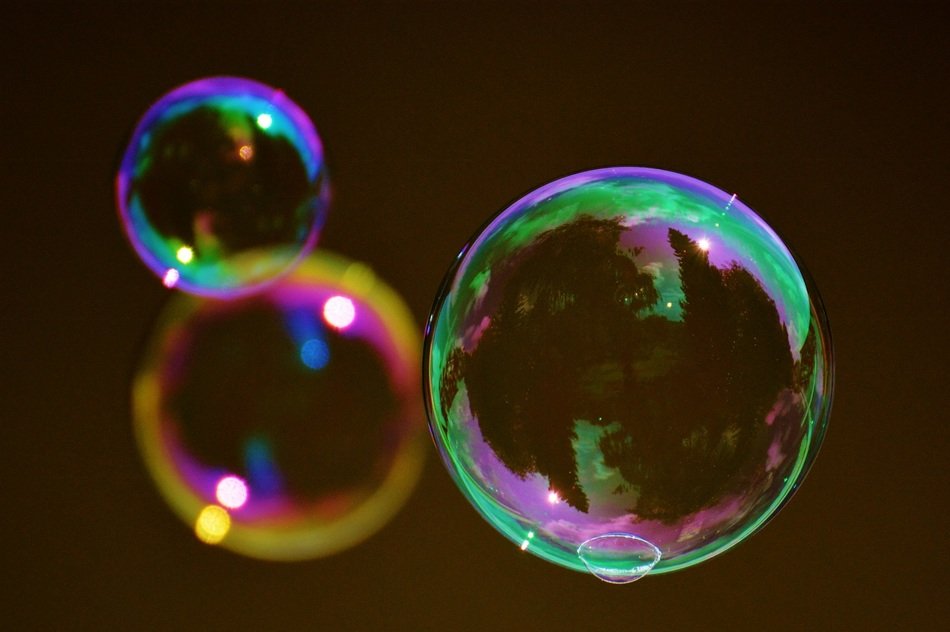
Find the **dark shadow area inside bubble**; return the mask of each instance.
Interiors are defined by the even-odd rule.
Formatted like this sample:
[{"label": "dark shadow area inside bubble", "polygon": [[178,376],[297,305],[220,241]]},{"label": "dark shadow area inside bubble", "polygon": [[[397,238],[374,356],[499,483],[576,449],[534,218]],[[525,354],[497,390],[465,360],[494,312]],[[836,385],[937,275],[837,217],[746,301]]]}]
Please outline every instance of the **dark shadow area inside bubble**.
[{"label": "dark shadow area inside bubble", "polygon": [[399,429],[400,403],[390,384],[385,365],[368,343],[324,330],[321,341],[328,351],[325,365],[318,369],[310,368],[301,353],[301,343],[289,336],[281,313],[270,305],[254,302],[239,309],[195,317],[184,345],[170,354],[166,382],[169,386],[162,412],[165,422],[173,425],[183,450],[199,463],[245,477],[256,497],[280,493],[304,500],[315,500],[330,494],[370,488],[382,481],[390,464]]},{"label": "dark shadow area inside bubble", "polygon": [[[198,258],[217,248],[224,257],[248,249],[296,243],[306,237],[314,221],[321,182],[311,183],[297,148],[283,136],[266,134],[251,116],[243,111],[201,105],[152,129],[148,147],[136,168],[141,170],[133,180],[131,195],[138,196],[147,218],[157,232],[167,237],[175,237],[193,248]],[[247,136],[246,142],[236,139]]]},{"label": "dark shadow area inside bubble", "polygon": [[441,377],[442,413],[446,416],[462,380],[467,387],[470,406],[485,440],[497,457],[516,475],[542,474],[559,497],[575,509],[588,512],[592,500],[579,480],[575,451],[576,420],[584,419],[603,428],[599,443],[605,466],[616,469],[624,481],[614,492],[637,491],[635,512],[640,518],[672,522],[762,482],[773,431],[765,420],[785,391],[807,384],[815,340],[807,341],[800,364],[794,361],[787,333],[773,301],[751,273],[735,263],[721,270],[712,265],[701,246],[676,229],[668,229],[667,241],[676,259],[683,293],[681,321],[668,320],[651,308],[660,300],[651,275],[636,264],[637,249],[625,249],[618,244],[625,228],[619,219],[605,220],[584,216],[538,236],[531,244],[499,265],[508,267],[501,302],[475,348],[468,353],[457,347],[450,355]]}]

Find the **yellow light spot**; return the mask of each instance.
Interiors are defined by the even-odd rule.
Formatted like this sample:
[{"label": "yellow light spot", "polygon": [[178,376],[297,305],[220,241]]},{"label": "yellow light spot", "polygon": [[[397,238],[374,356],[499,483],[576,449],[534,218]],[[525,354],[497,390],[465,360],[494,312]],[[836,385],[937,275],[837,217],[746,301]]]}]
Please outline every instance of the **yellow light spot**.
[{"label": "yellow light spot", "polygon": [[242,145],[238,150],[239,157],[246,162],[250,160],[253,156],[254,152],[253,148],[249,145]]},{"label": "yellow light spot", "polygon": [[257,116],[256,122],[258,126],[266,130],[272,125],[273,121],[271,114],[263,113]]},{"label": "yellow light spot", "polygon": [[185,246],[181,246],[177,251],[176,256],[179,261],[184,264],[187,264],[192,261],[194,254],[192,248]]},{"label": "yellow light spot", "polygon": [[698,246],[701,250],[705,251],[709,251],[711,244],[708,238],[703,237],[698,242]]},{"label": "yellow light spot", "polygon": [[231,523],[230,517],[227,511],[222,507],[215,505],[207,505],[200,513],[197,519],[195,527],[195,533],[199,540],[208,544],[218,544],[224,539],[230,529]]},{"label": "yellow light spot", "polygon": [[672,302],[667,302],[666,305],[667,308],[672,308],[673,305]]}]

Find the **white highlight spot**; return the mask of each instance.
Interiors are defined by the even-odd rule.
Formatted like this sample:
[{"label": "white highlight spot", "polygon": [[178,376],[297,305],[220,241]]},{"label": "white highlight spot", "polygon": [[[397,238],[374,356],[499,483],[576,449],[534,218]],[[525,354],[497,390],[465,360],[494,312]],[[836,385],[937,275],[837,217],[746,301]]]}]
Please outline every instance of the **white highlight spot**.
[{"label": "white highlight spot", "polygon": [[236,509],[241,507],[248,501],[248,490],[244,481],[235,476],[226,476],[220,480],[216,488],[216,498],[221,505],[230,509]]},{"label": "white highlight spot", "polygon": [[561,502],[561,497],[554,491],[552,490],[548,492],[547,498],[547,502],[552,505],[557,504]]},{"label": "white highlight spot", "polygon": [[257,117],[256,121],[258,126],[263,129],[268,129],[272,125],[273,121],[272,116],[266,113],[262,113]]},{"label": "white highlight spot", "polygon": [[343,329],[350,326],[355,319],[355,307],[352,300],[343,296],[337,295],[328,299],[324,305],[322,313],[325,321],[331,326],[338,329]]},{"label": "white highlight spot", "polygon": [[699,240],[698,243],[699,248],[704,251],[709,251],[711,245],[710,240],[704,237]]},{"label": "white highlight spot", "polygon": [[193,259],[194,255],[192,248],[187,246],[183,246],[178,249],[176,253],[176,257],[181,263],[186,264],[190,263]]},{"label": "white highlight spot", "polygon": [[174,268],[169,268],[166,272],[163,278],[163,283],[165,287],[170,288],[174,287],[177,283],[180,277],[179,272]]}]

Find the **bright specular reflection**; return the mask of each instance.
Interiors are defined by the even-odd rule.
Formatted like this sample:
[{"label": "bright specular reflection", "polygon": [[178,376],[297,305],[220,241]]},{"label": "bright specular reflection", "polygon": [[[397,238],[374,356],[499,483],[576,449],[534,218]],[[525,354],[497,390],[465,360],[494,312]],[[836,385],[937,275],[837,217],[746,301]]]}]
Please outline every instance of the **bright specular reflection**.
[{"label": "bright specular reflection", "polygon": [[421,342],[418,329],[402,300],[374,275],[350,274],[352,263],[324,251],[312,254],[292,273],[260,294],[226,301],[174,294],[159,318],[137,372],[134,388],[134,423],[143,458],[165,499],[201,540],[261,559],[291,560],[327,555],[358,543],[383,526],[402,505],[414,486],[421,468],[425,437],[419,391]]},{"label": "bright specular reflection", "polygon": [[186,246],[181,246],[178,250],[176,254],[178,261],[184,264],[190,263],[193,258],[194,254],[192,249]]},{"label": "bright specular reflection", "polygon": [[577,174],[540,187],[497,215],[461,251],[430,316],[424,365],[427,409],[433,437],[456,483],[485,519],[521,549],[555,563],[618,583],[689,566],[722,552],[757,530],[785,503],[802,480],[821,443],[831,403],[832,363],[827,327],[818,297],[783,241],[740,199],[693,178],[655,169],[615,168]]},{"label": "bright specular reflection", "polygon": [[223,506],[230,509],[237,509],[243,506],[248,500],[248,490],[245,482],[237,476],[226,476],[220,480],[216,487],[216,491],[215,495],[219,503]]},{"label": "bright specular reflection", "polygon": [[333,296],[326,301],[322,311],[324,319],[329,325],[338,329],[344,329],[350,326],[354,321],[356,314],[355,307],[351,299],[344,296]]},{"label": "bright specular reflection", "polygon": [[227,511],[222,507],[215,505],[208,505],[202,509],[197,518],[195,524],[195,534],[200,541],[214,545],[222,542],[229,532],[231,525],[231,520]]},{"label": "bright specular reflection", "polygon": [[173,288],[177,283],[180,277],[178,270],[174,268],[169,268],[165,273],[163,277],[163,283],[165,287],[169,288]]}]

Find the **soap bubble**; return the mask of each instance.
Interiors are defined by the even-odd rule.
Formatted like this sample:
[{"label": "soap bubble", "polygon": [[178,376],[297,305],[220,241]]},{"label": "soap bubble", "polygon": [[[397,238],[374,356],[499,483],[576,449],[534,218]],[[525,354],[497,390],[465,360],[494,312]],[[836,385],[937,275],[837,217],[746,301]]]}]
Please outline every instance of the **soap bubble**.
[{"label": "soap bubble", "polygon": [[196,294],[222,297],[254,291],[289,270],[314,244],[325,215],[328,187],[321,142],[308,116],[282,92],[252,80],[230,77],[216,77],[190,82],[168,93],[151,106],[136,127],[122,159],[116,181],[117,208],[127,236],[141,259],[166,285]]},{"label": "soap bubble", "polygon": [[[358,543],[383,526],[406,501],[418,478],[425,449],[425,430],[420,392],[421,336],[405,304],[366,266],[323,252],[310,253],[293,272],[256,295],[225,300],[174,294],[158,318],[137,371],[133,388],[133,422],[144,462],[165,499],[202,541],[260,559],[293,560],[328,555]],[[353,316],[339,327],[326,323],[325,306],[334,299],[347,301]]]},{"label": "soap bubble", "polygon": [[447,275],[429,320],[423,363],[430,428],[444,461],[461,490],[488,522],[522,549],[546,560],[617,583],[688,567],[724,551],[756,531],[789,499],[815,458],[827,424],[833,380],[830,338],[819,296],[795,258],[772,229],[738,198],[687,176],[646,168],[615,168],[585,172],[561,179],[530,193],[490,220],[462,251]]}]

